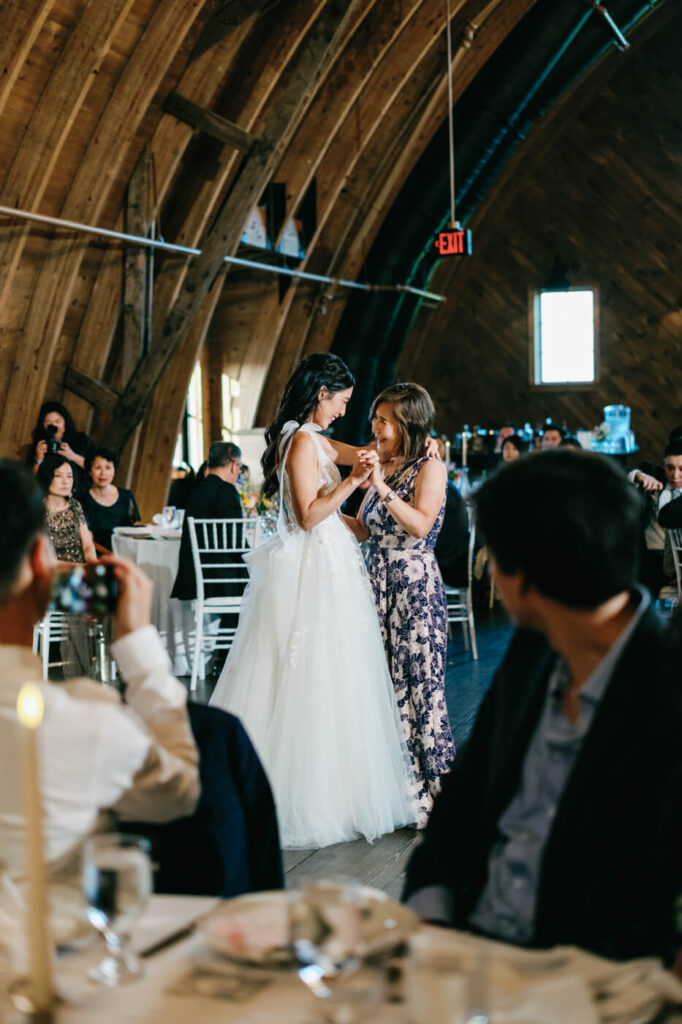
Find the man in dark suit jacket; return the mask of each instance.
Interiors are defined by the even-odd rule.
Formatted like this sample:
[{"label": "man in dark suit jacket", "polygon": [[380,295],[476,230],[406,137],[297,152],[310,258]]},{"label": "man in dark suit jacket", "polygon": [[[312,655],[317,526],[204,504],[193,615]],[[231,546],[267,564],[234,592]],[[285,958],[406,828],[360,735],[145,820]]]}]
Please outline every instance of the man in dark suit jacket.
[{"label": "man in dark suit jacket", "polygon": [[680,784],[682,721],[677,658],[669,660],[661,626],[645,589],[637,587],[642,506],[640,497],[616,465],[600,455],[560,450],[508,464],[479,490],[476,500],[479,527],[488,546],[495,583],[518,631],[483,703],[468,744],[445,779],[421,844],[409,863],[405,896],[424,918],[527,945],[575,944],[615,959],[655,954],[672,958],[679,943],[675,925],[675,902],[680,891],[682,862]]},{"label": "man in dark suit jacket", "polygon": [[465,503],[459,492],[453,483],[448,480],[444,519],[435,546],[434,553],[445,584],[454,587],[463,588],[468,586],[468,565],[469,521]]},{"label": "man in dark suit jacket", "polygon": [[186,600],[196,599],[196,583],[187,518],[215,518],[236,519],[244,517],[236,485],[241,468],[241,450],[230,442],[214,442],[209,449],[207,476],[192,489],[187,503],[180,547],[178,571],[170,597]]}]

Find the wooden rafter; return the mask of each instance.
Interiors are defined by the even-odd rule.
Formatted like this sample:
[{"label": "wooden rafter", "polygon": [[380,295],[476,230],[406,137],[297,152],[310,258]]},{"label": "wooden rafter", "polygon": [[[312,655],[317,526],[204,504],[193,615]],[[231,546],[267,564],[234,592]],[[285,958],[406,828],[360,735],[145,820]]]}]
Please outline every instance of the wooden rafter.
[{"label": "wooden rafter", "polygon": [[67,366],[64,377],[64,384],[67,389],[78,395],[86,401],[99,408],[112,413],[117,405],[120,397],[118,392],[101,382],[94,380],[77,368],[72,366]]},{"label": "wooden rafter", "polygon": [[230,0],[222,4],[220,8],[207,24],[194,50],[194,55],[198,56],[205,52],[221,40],[225,34],[255,15],[263,14],[277,4],[280,0]]},{"label": "wooden rafter", "polygon": [[248,153],[256,140],[254,136],[230,121],[211,110],[203,107],[175,93],[171,93],[167,98],[164,105],[165,110],[179,119],[244,153]]},{"label": "wooden rafter", "polygon": [[329,0],[296,56],[293,68],[260,138],[246,159],[246,164],[215,223],[201,244],[202,252],[188,271],[180,297],[166,319],[159,338],[155,339],[151,351],[140,366],[122,395],[110,437],[113,447],[121,449],[143,417],[145,409],[170,360],[179,347],[216,276],[223,266],[225,256],[235,253],[252,209],[278,165],[282,155],[309,105],[322,73],[331,61],[355,8],[361,0],[345,3],[340,0]]}]

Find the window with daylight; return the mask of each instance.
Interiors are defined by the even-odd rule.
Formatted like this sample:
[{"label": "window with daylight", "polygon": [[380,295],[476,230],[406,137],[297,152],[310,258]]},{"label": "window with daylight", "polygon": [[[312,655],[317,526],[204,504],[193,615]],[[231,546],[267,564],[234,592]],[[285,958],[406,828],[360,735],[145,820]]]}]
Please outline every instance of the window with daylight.
[{"label": "window with daylight", "polygon": [[564,384],[587,385],[594,383],[596,376],[596,313],[595,292],[591,289],[570,288],[565,290],[541,290],[535,293],[533,325],[534,357],[534,382],[535,386]]},{"label": "window with daylight", "polygon": [[202,378],[200,362],[197,362],[192,375],[187,395],[187,401],[174,456],[174,465],[178,465],[182,462],[188,462],[195,470],[200,466],[204,459],[203,403],[202,398]]}]

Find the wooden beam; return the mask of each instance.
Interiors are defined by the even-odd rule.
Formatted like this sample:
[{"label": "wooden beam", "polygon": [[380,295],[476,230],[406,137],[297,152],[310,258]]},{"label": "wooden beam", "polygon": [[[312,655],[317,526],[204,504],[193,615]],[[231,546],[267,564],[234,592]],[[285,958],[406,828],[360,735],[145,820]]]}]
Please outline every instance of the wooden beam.
[{"label": "wooden beam", "polygon": [[175,93],[170,93],[165,101],[164,108],[166,112],[171,114],[181,120],[244,153],[248,153],[256,140],[253,135],[209,109],[203,107]]},{"label": "wooden beam", "polygon": [[193,56],[198,57],[220,41],[226,34],[255,15],[263,14],[277,4],[280,0],[230,0],[223,4],[219,11],[208,21],[194,49]]},{"label": "wooden beam", "polygon": [[114,412],[118,404],[120,396],[118,392],[106,385],[93,379],[72,365],[67,365],[64,377],[64,386],[81,397],[97,408],[110,412]]},{"label": "wooden beam", "polygon": [[[97,122],[97,130],[90,138],[60,211],[62,217],[89,223],[105,222],[112,196],[120,196],[118,176],[135,146],[140,146],[138,134],[148,109],[203,5],[197,0],[164,0],[164,4],[156,6],[113,88]],[[0,436],[12,443],[15,437],[23,438],[29,435],[34,421],[34,407],[45,395],[53,358],[60,339],[86,249],[81,237],[61,243],[59,259],[46,258],[34,280],[31,302],[23,322],[24,338],[31,340],[19,348],[13,365],[0,425]],[[27,394],[34,396],[34,402],[26,403]]]},{"label": "wooden beam", "polygon": [[1,6],[3,29],[0,39],[0,67],[2,71],[0,82],[0,114],[1,114],[21,72],[23,66],[54,5],[54,0],[9,0]]},{"label": "wooden beam", "polygon": [[[124,253],[123,338],[118,376],[123,387],[127,384],[144,353],[145,321],[145,301],[147,277],[146,271],[149,254],[138,246],[127,245]],[[145,147],[139,159],[128,186],[126,206],[126,233],[145,237],[149,226],[147,206],[148,202],[150,175],[149,148]]]},{"label": "wooden beam", "polygon": [[275,171],[288,144],[310,104],[320,79],[331,62],[348,24],[361,0],[329,0],[296,55],[292,70],[273,109],[261,137],[254,145],[244,167],[213,226],[201,244],[202,251],[188,271],[181,294],[163,325],[160,337],[155,340],[150,353],[141,364],[123,394],[113,423],[111,444],[120,451],[144,415],[145,409],[169,362],[180,346],[214,280],[224,265],[224,257],[235,252],[252,209]]}]

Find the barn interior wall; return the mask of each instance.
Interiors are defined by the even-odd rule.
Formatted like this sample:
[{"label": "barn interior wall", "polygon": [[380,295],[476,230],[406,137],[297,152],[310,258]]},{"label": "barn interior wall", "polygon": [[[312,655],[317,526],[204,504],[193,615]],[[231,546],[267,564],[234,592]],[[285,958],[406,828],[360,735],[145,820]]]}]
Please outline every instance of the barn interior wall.
[{"label": "barn interior wall", "polygon": [[[682,322],[680,168],[682,158],[682,82],[679,61],[679,31],[657,34],[641,51],[624,60],[621,69],[564,126],[553,146],[533,165],[532,154],[516,168],[513,200],[501,188],[474,237],[474,255],[458,267],[444,261],[434,275],[432,289],[449,295],[445,308],[420,311],[402,356],[399,374],[421,380],[432,392],[438,411],[438,428],[451,435],[465,423],[497,426],[506,421],[537,424],[549,416],[573,429],[589,429],[601,422],[603,405],[621,403],[630,406],[641,458],[659,459],[670,429],[682,421]],[[598,288],[600,374],[595,386],[576,390],[535,389],[529,382],[529,294],[546,282],[558,258],[571,285]]]}]

